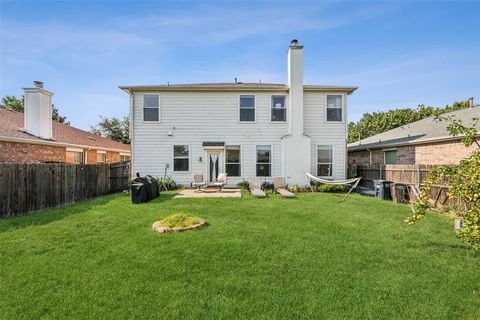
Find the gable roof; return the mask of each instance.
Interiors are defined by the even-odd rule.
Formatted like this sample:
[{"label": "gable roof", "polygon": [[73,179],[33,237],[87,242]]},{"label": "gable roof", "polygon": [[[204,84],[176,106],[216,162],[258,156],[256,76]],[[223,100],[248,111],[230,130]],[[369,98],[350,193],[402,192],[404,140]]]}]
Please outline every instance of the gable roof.
[{"label": "gable roof", "polygon": [[[404,145],[425,143],[429,142],[450,140],[459,138],[450,136],[447,129],[448,123],[444,122],[438,122],[434,121],[434,117],[429,117],[373,136],[348,144],[348,151],[357,151],[369,149],[374,149],[399,146]],[[480,117],[480,106],[474,107],[455,111],[443,114],[442,116],[454,116],[462,121],[466,126],[472,126],[472,118],[476,117]],[[476,126],[480,137],[480,121]]]},{"label": "gable roof", "polygon": [[43,139],[28,133],[23,130],[24,126],[24,115],[23,113],[4,108],[0,108],[0,140],[2,140],[10,138],[22,140],[29,140],[33,143],[48,143],[79,146],[97,149],[107,149],[130,152],[130,145],[114,141],[110,139],[55,121],[52,121],[53,140]]},{"label": "gable roof", "polygon": [[[288,91],[290,87],[286,84],[268,83],[253,83],[235,82],[233,83],[205,83],[183,84],[152,85],[119,86],[120,89],[128,93],[132,91]],[[317,85],[304,85],[304,91],[341,91],[350,94],[359,87],[353,86],[339,86]]]}]

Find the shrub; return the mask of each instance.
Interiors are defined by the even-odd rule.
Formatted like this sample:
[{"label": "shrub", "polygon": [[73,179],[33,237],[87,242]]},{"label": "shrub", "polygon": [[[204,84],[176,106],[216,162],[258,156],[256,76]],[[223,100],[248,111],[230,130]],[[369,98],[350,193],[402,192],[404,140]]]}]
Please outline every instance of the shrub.
[{"label": "shrub", "polygon": [[182,213],[178,213],[169,216],[162,220],[161,221],[162,225],[163,225],[170,228],[182,228],[192,226],[197,224],[200,223],[201,219],[191,214]]},{"label": "shrub", "polygon": [[249,182],[245,180],[243,180],[243,181],[237,184],[237,186],[243,190],[249,190]]},{"label": "shrub", "polygon": [[313,182],[312,180],[311,185],[315,192],[339,193],[343,193],[348,191],[349,187],[346,185],[338,185],[324,184],[317,182]]},{"label": "shrub", "polygon": [[170,176],[165,178],[159,177],[158,176],[157,181],[160,188],[166,191],[170,190],[174,190],[178,189],[179,186],[176,184],[172,177],[171,178]]}]

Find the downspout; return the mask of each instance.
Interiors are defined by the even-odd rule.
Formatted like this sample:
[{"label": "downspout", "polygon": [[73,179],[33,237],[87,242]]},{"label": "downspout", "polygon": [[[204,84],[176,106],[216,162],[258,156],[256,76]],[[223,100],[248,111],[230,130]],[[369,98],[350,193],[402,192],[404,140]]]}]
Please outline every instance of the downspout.
[{"label": "downspout", "polygon": [[372,153],[371,149],[367,148],[367,150],[369,153],[369,165],[372,166]]}]

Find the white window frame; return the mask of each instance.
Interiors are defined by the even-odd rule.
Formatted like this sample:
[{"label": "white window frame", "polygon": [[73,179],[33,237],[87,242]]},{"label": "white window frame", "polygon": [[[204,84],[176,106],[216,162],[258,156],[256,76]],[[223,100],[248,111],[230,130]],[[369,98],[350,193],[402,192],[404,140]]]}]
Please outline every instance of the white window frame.
[{"label": "white window frame", "polygon": [[[245,94],[238,95],[238,123],[256,123],[257,121],[257,98],[255,94]],[[240,101],[242,96],[253,96],[254,100],[254,121],[242,121],[241,119],[240,112],[241,110],[240,105]]]},{"label": "white window frame", "polygon": [[[255,177],[272,177],[273,171],[273,164],[272,160],[273,156],[273,146],[270,144],[260,144],[255,146],[255,159]],[[260,163],[258,161],[258,151],[257,153],[258,147],[270,147],[270,156],[268,164],[271,165],[270,166],[270,175],[268,176],[258,176],[257,173],[257,165],[260,164],[267,164],[267,163],[262,162]]]},{"label": "white window frame", "polygon": [[[160,122],[161,118],[161,101],[160,94],[154,93],[144,93],[140,96],[142,97],[141,100],[142,107],[141,111],[142,121],[144,123],[156,123]],[[144,111],[145,108],[144,103],[145,96],[157,96],[158,100],[158,108],[146,108],[149,109],[158,109],[158,120],[145,120],[145,116]]]},{"label": "white window frame", "polygon": [[[277,123],[282,124],[287,123],[288,119],[288,102],[287,95],[283,94],[271,94],[270,97],[270,123]],[[273,107],[273,97],[280,97],[280,96],[285,98],[284,104],[285,116],[285,120],[283,121],[272,120],[272,112],[274,108]]]},{"label": "white window frame", "polygon": [[[334,156],[334,148],[335,148],[333,144],[317,144],[315,149],[316,155],[315,172],[318,178],[319,177],[324,178],[328,178],[332,179],[334,175],[334,163],[335,165]],[[331,147],[331,153],[332,155],[331,160],[331,175],[329,176],[322,176],[318,175],[318,165],[321,164],[330,164],[330,163],[325,162],[319,163],[318,153],[319,147],[325,147],[327,146]]]},{"label": "white window frame", "polygon": [[[345,123],[345,95],[341,93],[330,93],[325,95],[325,123],[331,123],[335,124],[336,123]],[[342,120],[340,121],[336,121],[328,120],[328,97],[330,96],[341,96],[341,114]],[[335,108],[333,109],[337,109],[339,108]]]},{"label": "white window frame", "polygon": [[[82,153],[82,162],[79,164],[86,164],[86,155],[84,149],[76,148],[66,148],[66,152]],[[75,164],[77,164],[76,161]]]},{"label": "white window frame", "polygon": [[131,161],[131,155],[126,153],[120,153],[120,162],[121,160],[122,155],[124,157],[129,157],[129,160],[126,161]]},{"label": "white window frame", "polygon": [[[106,151],[97,150],[96,157],[96,163],[107,163],[107,156]],[[101,162],[98,161],[98,154],[102,154],[103,157],[105,161]]]},{"label": "white window frame", "polygon": [[[191,146],[188,144],[181,144],[180,143],[172,145],[172,171],[176,173],[190,173],[191,167]],[[186,171],[181,171],[175,170],[175,159],[186,159],[184,158],[188,159],[188,170]],[[187,146],[188,148],[188,156],[186,157],[175,157],[175,146]]]},{"label": "white window frame", "polygon": [[[227,164],[229,164],[227,161],[227,157],[228,147],[238,146],[240,148],[239,153],[239,161],[238,166],[239,164],[240,170],[240,175],[238,176],[233,176],[231,177],[238,178],[242,177],[243,173],[242,162],[243,164],[242,157],[242,149],[243,149],[241,144],[227,144],[229,145],[225,145],[225,150],[224,163],[225,173],[227,170]],[[236,164],[238,163],[230,163],[232,164]]]}]

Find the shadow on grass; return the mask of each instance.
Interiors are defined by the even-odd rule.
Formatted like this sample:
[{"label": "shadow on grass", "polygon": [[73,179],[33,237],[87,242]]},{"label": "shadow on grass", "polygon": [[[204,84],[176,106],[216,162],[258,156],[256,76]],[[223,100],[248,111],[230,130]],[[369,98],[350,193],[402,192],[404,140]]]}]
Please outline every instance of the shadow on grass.
[{"label": "shadow on grass", "polygon": [[44,210],[27,213],[26,215],[2,219],[0,221],[0,233],[20,229],[31,226],[36,226],[45,225],[53,222],[58,221],[70,216],[86,212],[96,206],[104,205],[116,199],[120,196],[119,192],[111,195],[102,196],[77,203],[54,208],[44,209]]},{"label": "shadow on grass", "polygon": [[166,201],[172,199],[174,195],[175,195],[182,190],[177,190],[175,191],[161,192],[159,196],[159,197],[156,198],[146,203],[158,203]]}]

